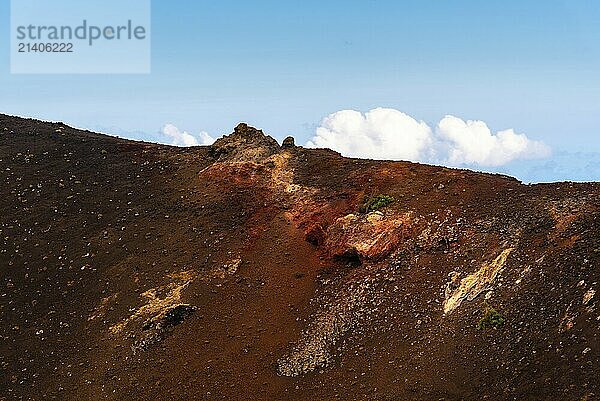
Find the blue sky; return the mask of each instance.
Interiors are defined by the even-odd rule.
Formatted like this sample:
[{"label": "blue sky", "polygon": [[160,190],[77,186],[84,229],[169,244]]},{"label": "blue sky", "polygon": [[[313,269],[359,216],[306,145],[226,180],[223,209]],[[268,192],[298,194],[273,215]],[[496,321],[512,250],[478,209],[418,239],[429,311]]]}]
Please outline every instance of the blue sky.
[{"label": "blue sky", "polygon": [[596,1],[561,0],[485,2],[468,0],[360,1],[152,1],[152,73],[147,75],[10,75],[9,51],[9,1],[1,0],[0,21],[4,21],[0,43],[0,112],[62,121],[80,127],[139,138],[156,139],[167,122],[195,135],[204,130],[214,137],[230,132],[239,121],[247,121],[280,139],[293,134],[301,144],[312,138],[326,116],[346,108],[363,112],[382,107],[399,110],[434,127],[447,113],[465,120],[484,120],[493,132],[511,128],[533,140],[542,141],[552,149],[552,155],[536,161],[512,162],[502,166],[473,168],[511,173],[526,181],[572,180],[600,180],[600,142],[596,118],[600,112],[600,3]]}]

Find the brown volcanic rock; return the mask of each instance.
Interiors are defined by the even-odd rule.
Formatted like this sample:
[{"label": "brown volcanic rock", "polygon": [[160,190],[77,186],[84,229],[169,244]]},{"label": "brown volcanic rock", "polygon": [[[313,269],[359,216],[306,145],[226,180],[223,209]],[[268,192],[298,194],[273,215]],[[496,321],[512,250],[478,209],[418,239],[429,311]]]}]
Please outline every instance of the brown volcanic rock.
[{"label": "brown volcanic rock", "polygon": [[295,147],[295,140],[293,137],[289,136],[287,137],[286,137],[282,143],[282,148],[286,148],[290,149]]},{"label": "brown volcanic rock", "polygon": [[328,229],[325,244],[330,256],[336,258],[346,258],[356,256],[360,259],[379,260],[388,256],[398,248],[400,244],[410,236],[411,222],[410,214],[399,216],[386,216],[380,212],[373,212],[366,215],[351,214],[337,219]]},{"label": "brown volcanic rock", "polygon": [[[123,400],[263,400],[368,399],[372,400],[507,399],[589,400],[599,397],[600,359],[598,285],[600,281],[600,187],[599,183],[524,185],[509,177],[409,163],[347,159],[332,151],[297,148],[281,151],[275,140],[244,124],[211,147],[180,148],[129,141],[44,122],[0,115],[0,399]],[[356,214],[364,194],[387,194],[397,200],[376,214]],[[488,304],[504,316],[503,327],[476,330]]]},{"label": "brown volcanic rock", "polygon": [[261,161],[280,151],[280,147],[275,139],[264,134],[261,130],[251,127],[244,123],[240,123],[234,130],[232,134],[219,139],[211,146],[209,151],[212,157],[219,161],[252,161],[256,162]]}]

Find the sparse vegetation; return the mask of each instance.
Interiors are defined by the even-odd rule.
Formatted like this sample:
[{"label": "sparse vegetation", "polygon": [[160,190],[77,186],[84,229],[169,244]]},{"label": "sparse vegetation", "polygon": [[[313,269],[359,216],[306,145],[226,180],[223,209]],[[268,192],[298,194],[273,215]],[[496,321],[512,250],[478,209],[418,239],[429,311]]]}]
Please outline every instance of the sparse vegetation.
[{"label": "sparse vegetation", "polygon": [[505,320],[503,316],[496,310],[492,307],[486,304],[486,308],[483,317],[479,321],[477,325],[477,330],[483,330],[489,328],[500,329],[504,324]]},{"label": "sparse vegetation", "polygon": [[379,195],[375,196],[366,196],[361,205],[358,211],[362,213],[367,213],[375,211],[385,207],[389,205],[395,201],[394,197],[387,195]]}]

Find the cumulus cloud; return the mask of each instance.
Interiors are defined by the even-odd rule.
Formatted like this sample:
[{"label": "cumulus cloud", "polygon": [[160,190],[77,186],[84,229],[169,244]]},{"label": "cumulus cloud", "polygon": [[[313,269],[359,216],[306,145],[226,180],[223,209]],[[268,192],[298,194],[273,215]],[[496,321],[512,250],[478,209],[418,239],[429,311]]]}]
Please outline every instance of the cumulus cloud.
[{"label": "cumulus cloud", "polygon": [[332,114],[325,118],[308,145],[310,147],[325,147],[339,151],[346,156],[379,159],[403,159],[418,160],[432,148],[432,133],[430,127],[422,121],[418,121],[402,112],[392,109],[377,108],[364,114],[353,110],[343,110]]},{"label": "cumulus cloud", "polygon": [[196,136],[185,131],[179,130],[175,125],[171,124],[166,124],[163,128],[161,133],[168,139],[168,144],[178,146],[191,146],[210,145],[216,140],[206,132],[201,132]]},{"label": "cumulus cloud", "polygon": [[485,122],[481,121],[464,120],[447,114],[438,124],[436,132],[438,140],[444,144],[447,151],[446,162],[452,165],[464,165],[497,166],[504,165],[512,161],[522,159],[543,158],[550,156],[550,150],[543,142],[531,140],[524,134],[517,134],[513,129],[503,130],[493,134]]},{"label": "cumulus cloud", "polygon": [[419,121],[398,110],[386,108],[377,108],[364,113],[352,110],[343,110],[332,114],[324,118],[313,139],[307,143],[307,147],[327,147],[338,151],[346,156],[379,159],[389,159],[406,160],[435,163],[457,166],[465,165],[488,166],[500,166],[515,160],[549,157],[550,150],[543,142],[530,140],[526,135],[516,133],[511,129],[493,133],[484,121],[464,121],[460,118],[448,115],[439,122],[434,130],[423,121]]}]

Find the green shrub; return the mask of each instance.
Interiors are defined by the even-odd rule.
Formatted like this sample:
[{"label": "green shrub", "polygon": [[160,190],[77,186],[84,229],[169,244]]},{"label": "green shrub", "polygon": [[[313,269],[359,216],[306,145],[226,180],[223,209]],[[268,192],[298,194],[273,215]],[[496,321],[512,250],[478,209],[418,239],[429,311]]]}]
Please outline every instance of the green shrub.
[{"label": "green shrub", "polygon": [[497,329],[501,328],[504,324],[505,320],[503,316],[497,311],[492,307],[486,304],[486,308],[483,316],[478,323],[477,328],[479,330],[483,330],[487,328],[492,328]]},{"label": "green shrub", "polygon": [[367,213],[378,210],[382,208],[387,206],[395,201],[395,199],[388,195],[379,195],[370,197],[366,196],[362,204],[359,209],[359,212],[363,213]]}]

